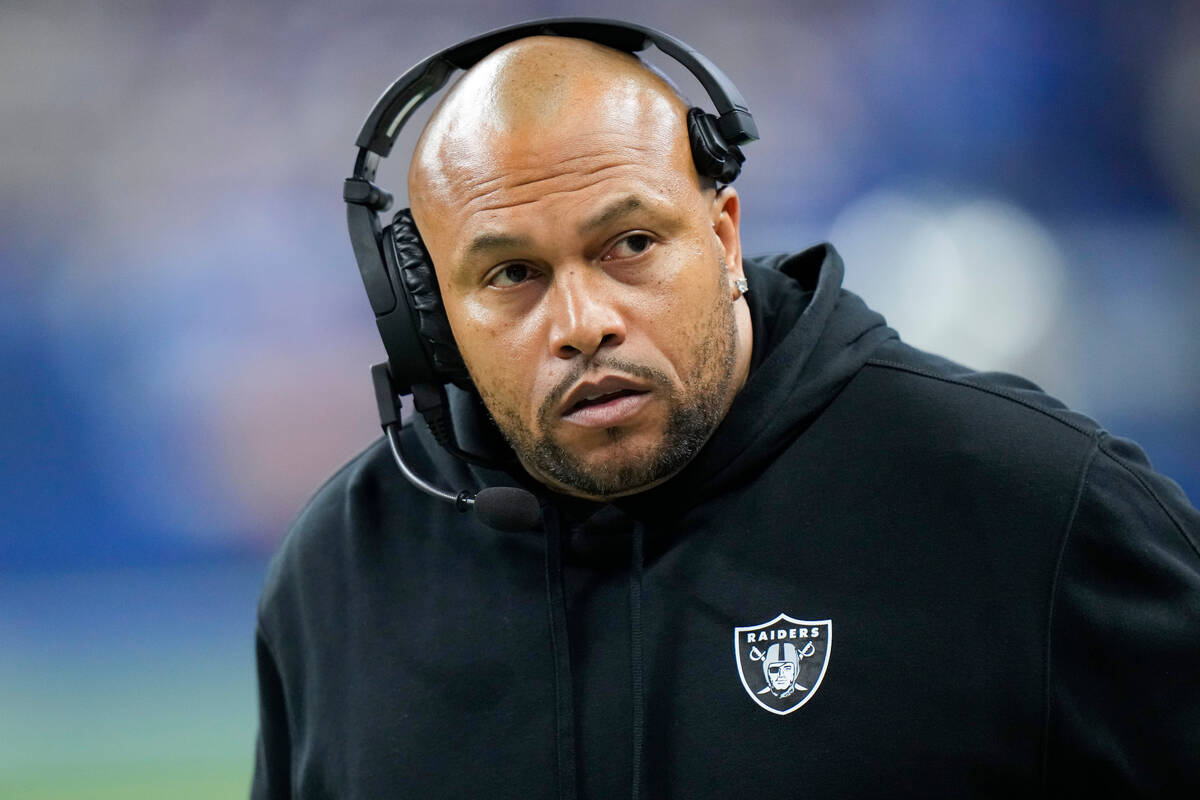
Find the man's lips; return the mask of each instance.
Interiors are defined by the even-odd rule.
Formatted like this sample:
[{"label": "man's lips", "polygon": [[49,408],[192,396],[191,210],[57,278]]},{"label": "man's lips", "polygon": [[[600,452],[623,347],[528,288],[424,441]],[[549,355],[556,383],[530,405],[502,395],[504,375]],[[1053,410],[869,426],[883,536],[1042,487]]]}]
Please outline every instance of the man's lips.
[{"label": "man's lips", "polygon": [[611,427],[627,420],[639,411],[649,399],[650,390],[643,382],[623,376],[611,375],[597,379],[584,381],[576,385],[560,405],[562,418],[572,423],[586,427]]}]

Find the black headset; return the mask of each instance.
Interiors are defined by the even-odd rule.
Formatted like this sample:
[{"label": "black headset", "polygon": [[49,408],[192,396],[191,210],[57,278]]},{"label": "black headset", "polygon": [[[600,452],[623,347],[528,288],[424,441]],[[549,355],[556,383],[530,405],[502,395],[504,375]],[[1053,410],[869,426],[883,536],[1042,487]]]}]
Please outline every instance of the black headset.
[{"label": "black headset", "polygon": [[455,445],[446,408],[445,384],[471,385],[443,308],[434,269],[409,209],[399,210],[384,228],[379,215],[391,206],[393,196],[373,183],[381,159],[388,156],[402,127],[418,106],[444,86],[455,69],[466,70],[503,45],[533,35],[555,35],[584,39],[630,53],[641,51],[651,44],[687,68],[702,84],[718,112],[715,116],[695,106],[688,111],[687,122],[694,164],[700,174],[726,184],[737,178],[744,158],[739,146],[758,138],[757,128],[740,92],[717,66],[687,44],[667,34],[638,25],[608,19],[552,18],[497,29],[440,51],[410,68],[385,91],[366,118],[356,141],[358,151],[352,177],[345,179],[343,193],[351,242],[388,359],[371,367],[382,426],[390,435],[398,420],[397,395],[412,393],[416,410],[422,413],[440,443],[468,461],[479,461]]}]

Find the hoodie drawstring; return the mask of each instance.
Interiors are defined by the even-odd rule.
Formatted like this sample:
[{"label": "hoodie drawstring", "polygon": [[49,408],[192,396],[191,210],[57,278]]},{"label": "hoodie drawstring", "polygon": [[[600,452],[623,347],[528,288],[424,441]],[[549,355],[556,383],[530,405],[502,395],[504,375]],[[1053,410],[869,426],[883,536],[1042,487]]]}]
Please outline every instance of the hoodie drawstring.
[{"label": "hoodie drawstring", "polygon": [[[545,554],[546,589],[554,667],[556,735],[559,799],[576,800],[578,793],[573,690],[563,574],[563,533],[557,510],[548,505],[542,508],[546,539]],[[644,752],[646,735],[644,677],[644,639],[642,613],[645,527],[640,521],[635,523],[632,533],[629,602],[631,640],[632,738],[632,775],[631,798],[638,800],[645,796]]]},{"label": "hoodie drawstring", "polygon": [[563,578],[562,549],[562,533],[557,512],[552,506],[547,505],[542,507],[546,539],[545,556],[546,587],[554,667],[556,736],[559,796],[560,800],[576,800],[578,794],[575,743],[574,703]]},{"label": "hoodie drawstring", "polygon": [[644,566],[644,525],[639,521],[634,524],[631,546],[630,596],[630,618],[631,640],[633,727],[632,798],[638,800],[643,796],[643,784],[645,779],[643,771],[645,736],[645,716],[642,611],[643,574]]}]

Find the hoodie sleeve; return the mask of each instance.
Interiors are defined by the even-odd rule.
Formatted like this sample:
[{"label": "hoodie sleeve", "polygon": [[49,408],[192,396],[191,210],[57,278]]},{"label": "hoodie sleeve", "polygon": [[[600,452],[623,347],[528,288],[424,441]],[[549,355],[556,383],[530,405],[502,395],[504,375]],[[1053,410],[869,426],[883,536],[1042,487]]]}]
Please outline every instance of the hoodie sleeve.
[{"label": "hoodie sleeve", "polygon": [[1200,517],[1178,485],[1153,471],[1141,450],[1133,443],[1102,434],[1079,495],[1077,508],[1062,550],[1051,610],[1047,696],[1046,783],[1052,794],[1079,794],[1084,787],[1095,787],[1105,796],[1200,797]]},{"label": "hoodie sleeve", "polygon": [[267,800],[275,798],[290,798],[291,745],[282,682],[270,647],[260,627],[256,635],[256,650],[259,702],[259,729],[256,746],[254,770],[250,795],[252,800]]}]

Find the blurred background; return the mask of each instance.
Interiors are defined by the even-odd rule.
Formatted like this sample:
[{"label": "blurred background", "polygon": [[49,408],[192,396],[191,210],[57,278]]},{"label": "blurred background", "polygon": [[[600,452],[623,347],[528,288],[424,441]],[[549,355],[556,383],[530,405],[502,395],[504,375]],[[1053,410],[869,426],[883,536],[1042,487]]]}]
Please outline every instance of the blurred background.
[{"label": "blurred background", "polygon": [[[252,642],[255,601],[267,560],[298,508],[327,475],[379,434],[367,369],[382,353],[347,240],[339,189],[354,159],[353,139],[371,104],[396,75],[430,52],[492,27],[539,16],[579,14],[625,18],[663,28],[712,57],[742,89],[762,131],[740,180],[747,251],[797,249],[828,238],[847,259],[846,286],[861,294],[912,342],[980,368],[1016,371],[1145,448],[1156,466],[1200,499],[1200,7],[1191,1],[1128,3],[1012,0],[787,2],[349,2],[0,3],[0,607],[0,797],[237,797],[247,792],[256,720]],[[380,180],[400,195],[413,128]]]}]

